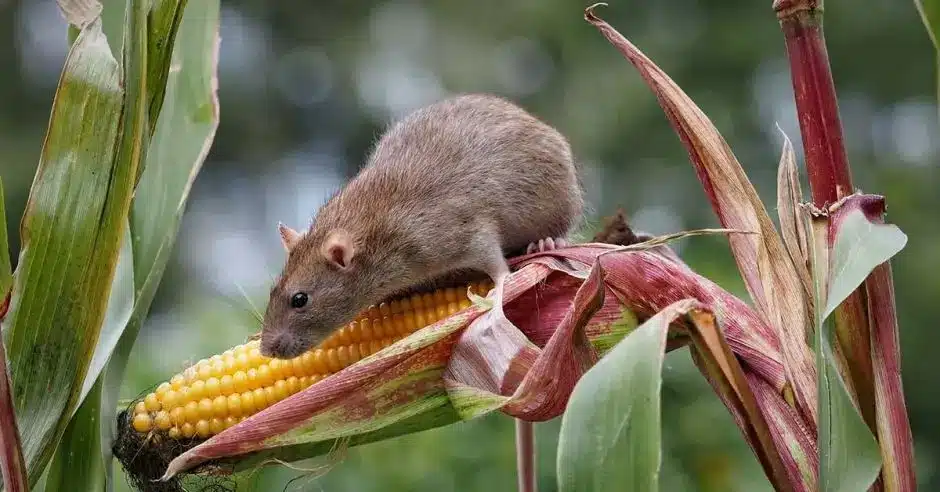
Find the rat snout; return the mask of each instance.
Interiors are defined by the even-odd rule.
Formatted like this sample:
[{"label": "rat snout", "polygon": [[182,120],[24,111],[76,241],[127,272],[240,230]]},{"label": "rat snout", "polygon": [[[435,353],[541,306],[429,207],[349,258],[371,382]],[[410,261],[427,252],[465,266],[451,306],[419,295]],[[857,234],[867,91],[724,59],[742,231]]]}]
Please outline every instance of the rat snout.
[{"label": "rat snout", "polygon": [[280,359],[290,359],[300,355],[304,352],[304,348],[302,344],[298,343],[289,333],[283,331],[278,333],[263,333],[260,346],[260,351],[263,356]]}]

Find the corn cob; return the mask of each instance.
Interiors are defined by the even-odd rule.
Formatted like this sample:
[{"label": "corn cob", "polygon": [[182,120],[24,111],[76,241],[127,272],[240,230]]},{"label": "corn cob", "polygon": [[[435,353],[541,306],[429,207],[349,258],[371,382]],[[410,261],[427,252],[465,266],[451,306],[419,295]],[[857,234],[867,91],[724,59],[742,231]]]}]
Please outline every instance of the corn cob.
[{"label": "corn cob", "polygon": [[266,358],[259,353],[259,340],[250,341],[198,362],[160,385],[134,406],[131,422],[132,429],[142,434],[160,432],[172,439],[187,438],[208,438],[275,403],[384,348],[416,331],[470,306],[467,289],[478,295],[485,295],[493,286],[491,281],[470,283],[464,288],[448,288],[402,298],[368,308],[353,321],[336,331],[316,347],[293,359],[285,360]]}]

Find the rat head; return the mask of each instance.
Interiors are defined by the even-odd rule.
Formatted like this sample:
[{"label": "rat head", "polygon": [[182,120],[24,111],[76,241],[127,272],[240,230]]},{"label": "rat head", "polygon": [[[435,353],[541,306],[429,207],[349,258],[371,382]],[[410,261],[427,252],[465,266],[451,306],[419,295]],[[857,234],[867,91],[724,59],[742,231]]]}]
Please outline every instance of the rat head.
[{"label": "rat head", "polygon": [[280,277],[272,289],[264,318],[260,350],[264,356],[279,358],[293,358],[321,342],[332,332],[354,318],[359,309],[355,278],[360,273],[361,266],[356,255],[356,247],[350,234],[344,230],[336,229],[320,234],[304,236],[279,223],[279,230],[283,244],[288,253],[287,263]]}]

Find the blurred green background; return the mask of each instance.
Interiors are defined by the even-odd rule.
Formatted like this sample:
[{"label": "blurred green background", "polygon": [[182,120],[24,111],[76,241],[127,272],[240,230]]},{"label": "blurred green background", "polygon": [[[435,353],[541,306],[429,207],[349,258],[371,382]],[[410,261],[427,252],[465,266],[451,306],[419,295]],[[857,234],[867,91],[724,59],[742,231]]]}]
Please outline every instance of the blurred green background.
[{"label": "blurred green background", "polygon": [[[593,221],[623,205],[636,228],[658,233],[717,225],[683,149],[650,92],[620,55],[582,18],[583,3],[558,0],[482,1],[474,2],[362,1],[279,2],[228,0],[222,6],[220,77],[221,123],[213,149],[195,185],[173,257],[131,361],[123,396],[131,397],[204,355],[220,352],[258,330],[242,288],[260,308],[284,257],[274,228],[278,220],[303,228],[331,190],[355,173],[370,145],[391,118],[457,91],[486,91],[511,97],[567,134],[585,168],[585,184]],[[940,268],[938,210],[938,129],[933,51],[911,0],[830,1],[826,3],[826,33],[856,186],[888,197],[889,220],[901,226],[911,239],[894,263],[899,312],[905,389],[914,433],[920,490],[940,490],[940,393],[936,390],[933,324],[940,314]],[[802,151],[782,38],[769,1],[729,0],[614,1],[600,13],[665,69],[716,123],[767,203],[775,203],[774,179],[782,141],[777,125],[794,140],[798,154]],[[280,468],[259,472],[260,490],[320,490],[507,491],[515,488],[512,420],[495,415],[475,421],[349,450],[344,460],[323,477],[297,477],[301,472]],[[55,85],[67,48],[65,24],[53,0],[0,1],[0,67],[0,175],[5,185],[14,262],[17,255],[18,223],[38,159]],[[667,356],[663,392],[664,463],[662,491],[769,491],[758,465],[722,405],[691,364],[686,349]],[[739,295],[745,295],[724,239],[703,237],[678,242],[676,249],[693,267]],[[553,491],[558,420],[538,425],[540,490]]]}]

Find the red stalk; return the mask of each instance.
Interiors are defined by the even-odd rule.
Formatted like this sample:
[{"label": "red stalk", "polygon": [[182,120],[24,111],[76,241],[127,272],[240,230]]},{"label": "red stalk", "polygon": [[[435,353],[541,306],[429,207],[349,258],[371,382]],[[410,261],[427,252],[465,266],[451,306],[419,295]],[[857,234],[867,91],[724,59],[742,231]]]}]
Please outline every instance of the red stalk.
[{"label": "red stalk", "polygon": [[810,186],[814,204],[822,209],[853,192],[852,180],[844,146],[836,94],[822,28],[822,0],[777,0],[774,5],[784,33],[789,61]]},{"label": "red stalk", "polygon": [[515,419],[517,463],[517,476],[518,490],[521,492],[537,492],[537,488],[533,423],[520,419]]},{"label": "red stalk", "polygon": [[[29,491],[25,463],[22,452],[22,448],[15,415],[11,383],[7,367],[5,349],[4,344],[0,335],[0,390],[0,470],[3,480],[2,485],[7,492],[25,492]],[[10,302],[10,294],[7,294],[0,304],[0,321],[4,318]]]}]

